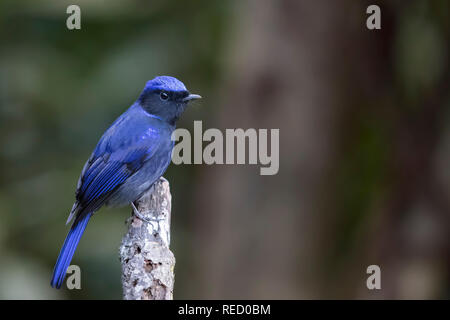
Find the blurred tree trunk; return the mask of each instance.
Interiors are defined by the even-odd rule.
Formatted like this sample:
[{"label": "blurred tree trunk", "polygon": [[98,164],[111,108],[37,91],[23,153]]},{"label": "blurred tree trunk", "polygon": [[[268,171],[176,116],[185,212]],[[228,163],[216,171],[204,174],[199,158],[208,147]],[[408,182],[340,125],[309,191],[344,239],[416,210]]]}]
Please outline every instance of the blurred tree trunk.
[{"label": "blurred tree trunk", "polygon": [[205,250],[198,252],[199,270],[207,276],[204,291],[212,298],[315,298],[319,293],[317,270],[322,243],[321,235],[324,231],[320,214],[324,199],[322,191],[334,153],[335,125],[335,113],[339,106],[336,75],[353,65],[348,64],[352,52],[343,51],[342,39],[351,36],[345,32],[346,19],[345,10],[349,5],[334,1],[245,1],[236,3],[235,37],[231,39],[226,85],[217,101],[221,101],[219,119],[222,128],[280,128],[280,171],[275,176],[260,176],[256,165],[252,170],[246,166],[217,166],[213,170],[206,170],[198,189],[199,213],[196,233],[198,243],[206,244]]},{"label": "blurred tree trunk", "polygon": [[[400,15],[406,12],[398,4],[382,2],[382,31],[368,31],[365,24],[367,2],[341,1],[238,1],[235,10],[237,16],[229,50],[226,84],[216,101],[220,101],[219,123],[223,128],[280,128],[280,170],[276,176],[259,176],[259,168],[250,169],[246,166],[214,166],[214,170],[206,168],[197,189],[196,243],[192,246],[199,247],[196,268],[204,281],[199,296],[215,298],[396,298],[411,297],[410,292],[418,293],[417,297],[434,297],[440,286],[442,270],[449,266],[440,256],[443,251],[448,257],[448,245],[441,243],[448,231],[448,218],[445,213],[448,203],[443,192],[434,184],[432,163],[435,147],[442,131],[439,119],[445,105],[445,76],[437,85],[436,92],[422,91],[417,114],[402,96],[401,80],[394,67]],[[382,290],[369,292],[366,287],[366,267],[372,264],[380,265],[382,272]],[[432,224],[425,235],[417,235],[421,221]],[[448,73],[448,65],[444,65],[444,75]]]}]

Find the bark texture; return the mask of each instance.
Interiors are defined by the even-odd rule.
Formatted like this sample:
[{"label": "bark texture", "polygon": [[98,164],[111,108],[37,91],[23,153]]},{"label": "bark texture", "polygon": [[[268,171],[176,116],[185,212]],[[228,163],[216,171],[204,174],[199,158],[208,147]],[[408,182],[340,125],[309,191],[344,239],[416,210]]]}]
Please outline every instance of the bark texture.
[{"label": "bark texture", "polygon": [[122,276],[123,296],[124,300],[169,300],[173,299],[175,257],[169,248],[170,242],[171,198],[169,183],[166,179],[161,178],[155,184],[153,188],[134,203],[141,216],[147,221],[142,220],[134,214],[127,220],[128,230],[127,234],[123,237],[120,249],[120,259],[122,266]]}]

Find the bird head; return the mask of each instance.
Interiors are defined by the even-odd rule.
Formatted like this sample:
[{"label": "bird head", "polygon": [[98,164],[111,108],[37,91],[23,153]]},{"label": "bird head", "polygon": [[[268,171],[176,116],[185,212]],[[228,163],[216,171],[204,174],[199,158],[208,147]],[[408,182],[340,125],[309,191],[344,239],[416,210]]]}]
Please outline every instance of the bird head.
[{"label": "bird head", "polygon": [[142,92],[137,101],[144,110],[153,115],[158,116],[172,125],[174,125],[184,111],[189,102],[201,98],[199,95],[190,93],[182,82],[173,77],[167,76],[159,76],[147,82]]}]

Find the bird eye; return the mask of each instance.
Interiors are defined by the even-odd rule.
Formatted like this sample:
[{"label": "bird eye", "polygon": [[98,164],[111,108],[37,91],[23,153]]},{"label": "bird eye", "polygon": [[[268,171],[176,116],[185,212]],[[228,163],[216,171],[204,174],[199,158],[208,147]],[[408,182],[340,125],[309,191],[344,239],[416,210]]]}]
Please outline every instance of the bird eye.
[{"label": "bird eye", "polygon": [[167,93],[163,91],[160,93],[160,96],[161,100],[167,100],[169,97]]}]

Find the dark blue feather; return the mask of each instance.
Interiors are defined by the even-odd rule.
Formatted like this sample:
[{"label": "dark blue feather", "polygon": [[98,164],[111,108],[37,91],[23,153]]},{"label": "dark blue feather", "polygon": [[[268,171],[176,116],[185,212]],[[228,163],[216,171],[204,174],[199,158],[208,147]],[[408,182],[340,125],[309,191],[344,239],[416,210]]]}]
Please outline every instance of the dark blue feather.
[{"label": "dark blue feather", "polygon": [[[136,200],[151,187],[154,182],[162,176],[170,162],[173,145],[171,135],[175,127],[175,123],[184,110],[189,100],[200,97],[196,95],[190,95],[183,83],[172,77],[162,76],[148,81],[139,99],[105,131],[84,167],[77,184],[76,199],[67,221],[68,224],[74,217],[74,221],[64,243],[54,269],[51,285],[60,288],[68,267],[81,237],[92,214],[105,204],[109,205],[122,206]],[[167,98],[162,99],[163,92]]]},{"label": "dark blue feather", "polygon": [[87,225],[92,213],[89,213],[81,218],[76,220],[72,226],[66,238],[55,265],[51,282],[52,287],[60,288],[64,279],[67,269],[70,264],[76,248]]}]

